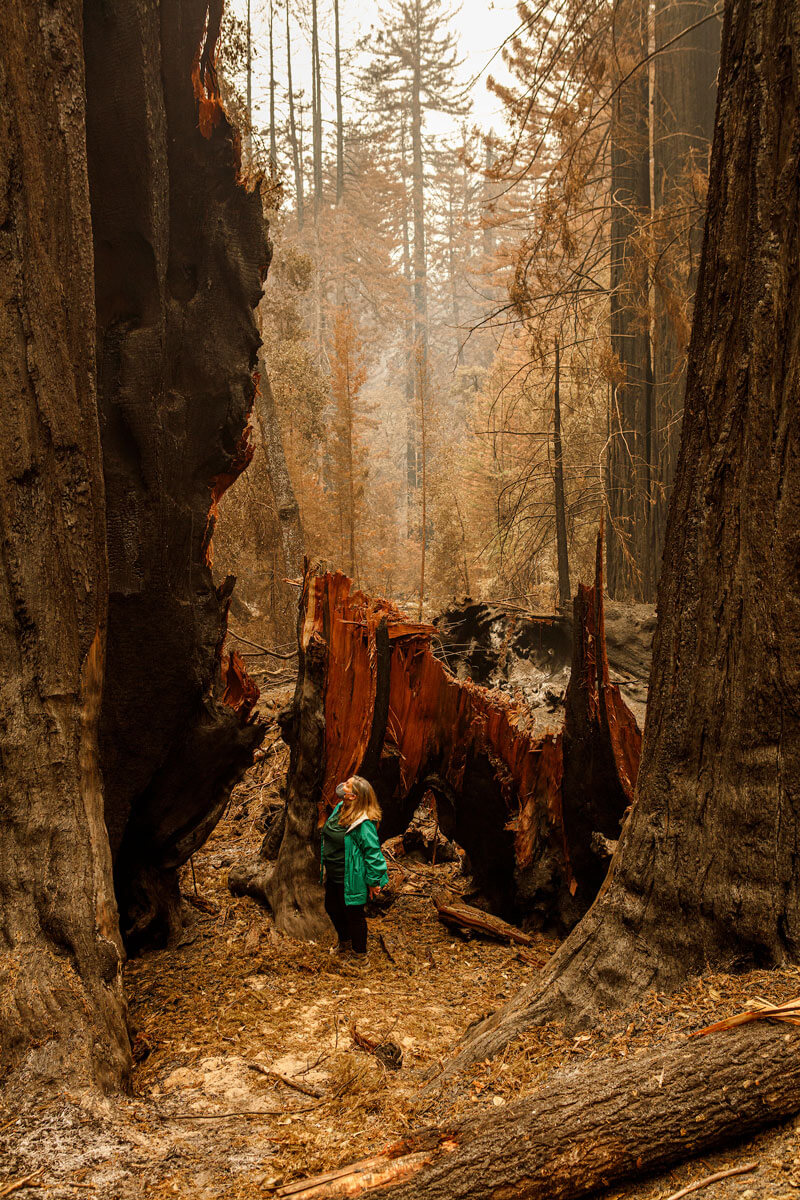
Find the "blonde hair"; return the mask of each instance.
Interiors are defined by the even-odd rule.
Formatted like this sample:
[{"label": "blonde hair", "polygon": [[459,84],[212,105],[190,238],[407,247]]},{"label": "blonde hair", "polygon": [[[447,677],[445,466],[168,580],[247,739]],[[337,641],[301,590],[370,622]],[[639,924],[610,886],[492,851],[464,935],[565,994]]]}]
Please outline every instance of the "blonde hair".
[{"label": "blonde hair", "polygon": [[338,819],[340,826],[347,828],[360,818],[365,816],[377,824],[380,820],[382,813],[374,790],[369,782],[362,777],[353,775],[346,781],[350,786],[353,795],[344,797]]}]

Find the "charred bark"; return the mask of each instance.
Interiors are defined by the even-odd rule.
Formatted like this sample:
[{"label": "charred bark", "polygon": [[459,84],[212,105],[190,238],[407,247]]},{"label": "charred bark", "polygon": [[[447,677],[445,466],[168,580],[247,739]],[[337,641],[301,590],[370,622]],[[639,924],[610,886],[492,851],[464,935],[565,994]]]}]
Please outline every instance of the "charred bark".
[{"label": "charred bark", "polygon": [[322,1176],[278,1188],[278,1197],[323,1200],[357,1196],[365,1200],[419,1200],[495,1200],[512,1196],[517,1200],[573,1200],[732,1142],[800,1111],[800,1033],[783,1025],[762,1026],[657,1050],[645,1056],[613,1062],[601,1061],[560,1074],[538,1091],[481,1117],[413,1133],[388,1152]]},{"label": "charred bark", "polygon": [[283,737],[291,747],[283,831],[277,861],[269,862],[263,853],[255,862],[234,867],[229,874],[229,886],[234,894],[248,894],[271,908],[278,929],[292,936],[311,939],[324,935],[329,928],[329,921],[322,908],[322,889],[319,881],[318,814],[325,767],[325,687],[329,655],[325,639],[313,630],[305,631],[305,617],[308,588],[313,582],[306,563],[298,620],[299,665],[293,705],[282,724]]},{"label": "charred bark", "polygon": [[107,589],[103,478],[98,425],[93,339],[93,290],[85,136],[81,6],[76,0],[48,0],[0,7],[0,358],[2,459],[0,463],[0,659],[3,665],[0,717],[0,1073],[23,1067],[27,1082],[119,1086],[131,1064],[121,982],[122,954],[105,829],[97,741],[106,636]]},{"label": "charred bark", "polygon": [[179,917],[175,870],[207,835],[263,733],[260,724],[248,720],[252,704],[237,709],[223,702],[221,654],[231,585],[215,590],[211,574],[211,543],[218,499],[253,456],[246,427],[254,396],[253,371],[259,339],[253,315],[269,259],[259,196],[238,185],[239,143],[220,106],[212,64],[219,21],[209,0],[164,0],[159,4],[88,0],[84,12],[89,170],[94,244],[99,407],[107,500],[109,583],[108,664],[101,727],[102,768],[106,787],[106,817],[114,859],[123,933],[133,945],[170,935]]},{"label": "charred bark", "polygon": [[[287,826],[274,872],[264,861],[232,873],[231,887],[260,895],[274,910],[277,923],[288,930],[317,929],[321,894],[317,886],[316,829],[333,805],[336,784],[358,770],[373,782],[383,809],[382,837],[403,833],[424,795],[434,793],[442,834],[459,843],[470,857],[475,883],[497,913],[549,927],[571,928],[594,897],[600,860],[586,852],[578,876],[570,852],[564,807],[574,814],[589,803],[587,785],[565,800],[561,781],[565,768],[561,732],[534,732],[520,708],[497,693],[454,678],[430,650],[433,627],[407,621],[393,604],[352,591],[350,580],[342,575],[305,576],[299,627],[301,674],[285,736],[293,748],[288,780]],[[596,768],[589,781],[599,790],[584,821],[595,832],[617,837],[638,764],[638,730],[615,688],[609,686],[604,654],[597,652],[601,684],[580,691],[572,707],[575,743],[583,765],[592,751],[609,775]],[[582,635],[592,641],[602,637],[601,619]],[[579,719],[580,704],[594,704],[596,710]],[[286,880],[279,895],[276,879]],[[603,737],[609,744],[603,757]]]},{"label": "charred bark", "polygon": [[800,593],[797,586],[797,548],[800,535],[800,411],[796,399],[800,364],[800,221],[800,12],[776,0],[750,4],[734,0],[726,11],[709,203],[690,354],[681,453],[669,520],[638,794],[600,896],[580,925],[555,955],[542,981],[472,1033],[451,1069],[496,1052],[521,1029],[561,1013],[577,1024],[605,1005],[620,1005],[654,986],[667,989],[707,966],[765,967],[800,959],[800,876],[796,862],[800,830]]}]

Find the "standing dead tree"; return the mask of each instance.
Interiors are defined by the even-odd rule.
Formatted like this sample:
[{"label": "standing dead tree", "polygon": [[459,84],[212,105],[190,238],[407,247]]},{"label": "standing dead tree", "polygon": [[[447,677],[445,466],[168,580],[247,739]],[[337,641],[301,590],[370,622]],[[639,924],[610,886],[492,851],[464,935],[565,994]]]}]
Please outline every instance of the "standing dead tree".
[{"label": "standing dead tree", "polygon": [[231,872],[231,886],[271,905],[278,925],[299,936],[318,936],[322,919],[316,840],[318,826],[333,804],[336,784],[358,770],[374,784],[383,808],[382,836],[403,832],[425,793],[434,792],[441,832],[459,842],[470,857],[474,878],[494,909],[505,915],[524,912],[543,925],[571,928],[592,901],[608,863],[589,848],[594,832],[616,839],[635,784],[641,738],[634,719],[609,679],[604,649],[601,589],[582,588],[576,601],[576,668],[564,731],[534,732],[525,709],[503,695],[455,678],[430,650],[434,627],[408,621],[392,603],[352,591],[350,579],[341,574],[317,576],[305,573],[299,620],[300,672],[293,705],[284,721],[284,734],[291,747],[285,830],[275,864],[261,860]]},{"label": "standing dead tree", "polygon": [[218,500],[253,457],[247,425],[255,391],[252,375],[260,338],[253,315],[269,260],[260,196],[238,185],[239,140],[221,108],[213,63],[219,26],[216,5],[205,0],[165,0],[157,7],[112,0],[87,6],[84,21],[89,179],[94,242],[98,380],[108,528],[109,606],[108,660],[101,723],[101,747],[106,809],[123,934],[129,946],[170,937],[181,920],[176,870],[208,836],[261,736],[261,725],[249,720],[253,696],[236,711],[224,700],[221,654],[233,578],[216,590],[211,575],[211,544]]}]

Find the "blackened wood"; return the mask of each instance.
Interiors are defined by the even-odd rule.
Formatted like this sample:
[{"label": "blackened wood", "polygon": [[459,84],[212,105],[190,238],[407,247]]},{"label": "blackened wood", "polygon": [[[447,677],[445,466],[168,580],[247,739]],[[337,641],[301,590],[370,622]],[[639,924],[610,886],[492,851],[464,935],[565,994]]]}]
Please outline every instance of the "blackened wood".
[{"label": "blackened wood", "polygon": [[244,432],[254,397],[253,373],[259,339],[253,314],[269,259],[259,195],[240,186],[238,141],[214,95],[213,42],[220,7],[205,0],[163,0],[160,5],[128,0],[87,0],[84,16],[89,169],[94,245],[99,401],[107,503],[109,580],[108,664],[102,716],[101,747],[108,823],[124,933],[131,947],[171,936],[180,917],[176,870],[208,835],[263,732],[222,702],[221,652],[231,588],[215,589],[210,567],[217,500],[253,454]]}]

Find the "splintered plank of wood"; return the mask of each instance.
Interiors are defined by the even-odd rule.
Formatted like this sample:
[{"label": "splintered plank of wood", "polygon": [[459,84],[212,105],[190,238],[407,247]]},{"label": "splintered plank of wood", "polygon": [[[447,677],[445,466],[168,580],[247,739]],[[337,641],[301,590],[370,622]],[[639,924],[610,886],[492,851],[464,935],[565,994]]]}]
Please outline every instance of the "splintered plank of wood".
[{"label": "splintered plank of wood", "polygon": [[445,893],[435,893],[432,898],[439,917],[443,923],[481,933],[493,939],[531,947],[535,943],[532,937],[494,915],[488,914],[461,901],[455,901]]}]

